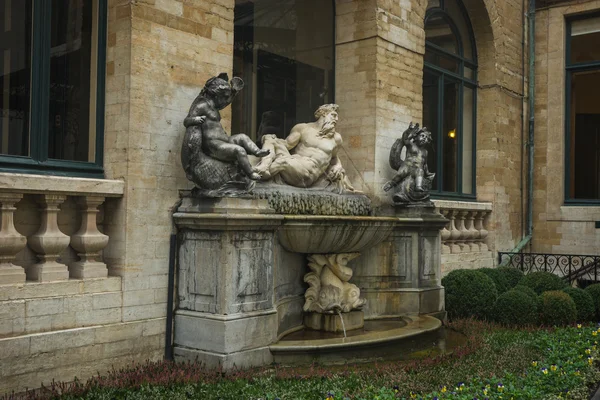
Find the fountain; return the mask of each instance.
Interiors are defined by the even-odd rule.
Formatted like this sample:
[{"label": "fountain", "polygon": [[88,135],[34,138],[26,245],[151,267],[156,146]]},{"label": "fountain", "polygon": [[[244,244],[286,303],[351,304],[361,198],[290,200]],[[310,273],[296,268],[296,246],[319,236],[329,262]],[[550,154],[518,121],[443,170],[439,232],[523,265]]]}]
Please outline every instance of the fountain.
[{"label": "fountain", "polygon": [[[412,124],[396,143],[390,156],[390,165],[399,172],[383,189],[399,188],[394,196],[395,206],[374,210],[368,197],[353,188],[337,155],[342,139],[336,129],[338,105],[322,105],[315,113],[316,122],[296,125],[285,139],[265,134],[260,149],[245,135],[228,136],[221,125],[219,110],[227,106],[243,87],[242,79],[234,78],[230,83],[225,73],[209,80],[193,104],[185,121],[186,133],[182,150],[182,163],[187,176],[197,187],[182,193],[182,200],[173,217],[178,231],[178,304],[174,319],[174,353],[178,360],[198,360],[210,366],[228,368],[305,360],[316,352],[336,352],[409,338],[439,329],[444,312],[443,289],[440,284],[440,230],[447,221],[435,211],[428,197],[428,189],[433,176],[427,172],[425,147],[431,137],[426,130]],[[406,160],[399,157],[406,146]]]}]

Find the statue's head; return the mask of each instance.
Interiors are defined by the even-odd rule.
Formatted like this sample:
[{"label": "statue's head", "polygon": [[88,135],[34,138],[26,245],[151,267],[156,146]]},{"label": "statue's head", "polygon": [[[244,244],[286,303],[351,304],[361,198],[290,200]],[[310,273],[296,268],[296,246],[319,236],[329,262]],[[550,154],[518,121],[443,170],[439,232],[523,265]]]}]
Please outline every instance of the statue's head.
[{"label": "statue's head", "polygon": [[210,78],[206,83],[200,94],[202,96],[211,99],[217,109],[221,110],[230,104],[236,94],[243,88],[244,84],[240,78],[234,77],[230,84],[228,76],[225,72],[218,75],[218,76]]},{"label": "statue's head", "polygon": [[432,141],[432,136],[431,132],[428,131],[426,127],[422,127],[424,128],[419,128],[419,129],[415,138],[415,142],[421,147],[423,147],[429,145]]},{"label": "statue's head", "polygon": [[321,106],[316,110],[314,115],[317,120],[321,125],[321,129],[320,131],[322,135],[334,136],[335,132],[335,128],[338,120],[338,115],[337,111],[340,107],[336,104],[326,104]]}]

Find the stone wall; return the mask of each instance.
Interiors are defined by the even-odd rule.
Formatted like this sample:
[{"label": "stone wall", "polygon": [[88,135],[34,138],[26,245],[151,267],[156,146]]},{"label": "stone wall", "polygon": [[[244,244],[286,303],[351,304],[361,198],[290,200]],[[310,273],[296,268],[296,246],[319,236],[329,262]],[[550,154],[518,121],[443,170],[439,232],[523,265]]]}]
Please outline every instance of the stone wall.
[{"label": "stone wall", "polygon": [[[110,278],[0,286],[0,393],[22,390],[55,380],[85,379],[93,374],[136,361],[161,359],[164,353],[170,236],[173,231],[171,213],[178,198],[178,190],[190,188],[180,165],[180,148],[184,133],[182,122],[192,101],[208,78],[221,72],[232,73],[234,0],[181,1],[177,0],[108,0],[108,19],[106,97],[104,162],[106,179],[125,181],[122,198],[105,202],[101,230],[111,238],[103,259],[109,267]],[[16,215],[17,227],[25,236],[39,225],[34,205],[26,198]],[[72,201],[68,199],[59,215],[59,227],[67,234],[79,224]],[[25,251],[17,257],[22,263],[31,262],[33,256]],[[228,108],[223,114],[226,126],[230,124],[230,112]],[[77,186],[83,181],[73,178],[71,184]],[[67,250],[65,260],[76,256]]]},{"label": "stone wall", "polygon": [[587,12],[594,12],[600,10],[600,1],[591,1],[586,3],[572,2],[564,2],[536,12],[536,73],[535,129],[534,200],[533,204],[534,222],[533,250],[537,252],[569,254],[600,254],[600,230],[596,229],[595,222],[600,220],[600,206],[570,206],[564,204],[564,188],[565,166],[564,162],[565,130],[565,43],[566,17]]}]

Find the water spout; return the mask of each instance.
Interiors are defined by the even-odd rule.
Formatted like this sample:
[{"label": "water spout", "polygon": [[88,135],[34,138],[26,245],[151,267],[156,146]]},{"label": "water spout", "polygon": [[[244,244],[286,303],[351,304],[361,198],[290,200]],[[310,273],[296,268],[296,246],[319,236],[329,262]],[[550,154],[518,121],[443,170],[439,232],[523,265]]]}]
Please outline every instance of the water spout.
[{"label": "water spout", "polygon": [[343,330],[344,336],[345,339],[347,337],[346,332],[345,326],[343,318],[341,311],[341,310],[338,309],[337,312],[340,318]]}]

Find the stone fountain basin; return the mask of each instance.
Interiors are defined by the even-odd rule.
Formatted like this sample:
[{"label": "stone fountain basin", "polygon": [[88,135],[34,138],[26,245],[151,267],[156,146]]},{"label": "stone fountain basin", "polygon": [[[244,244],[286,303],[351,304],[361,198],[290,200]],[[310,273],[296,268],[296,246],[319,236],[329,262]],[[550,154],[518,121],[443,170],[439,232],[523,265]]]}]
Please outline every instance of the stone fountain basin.
[{"label": "stone fountain basin", "polygon": [[283,224],[278,230],[279,243],[288,251],[298,253],[318,254],[359,252],[377,245],[386,239],[392,231],[397,219],[388,217],[333,216],[315,216],[285,215]]}]

